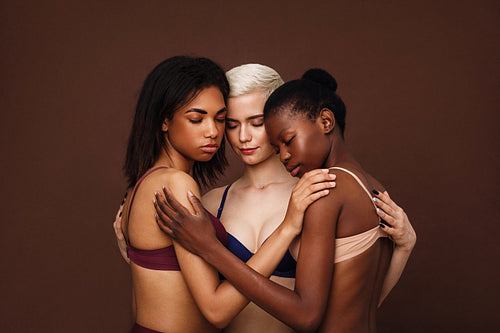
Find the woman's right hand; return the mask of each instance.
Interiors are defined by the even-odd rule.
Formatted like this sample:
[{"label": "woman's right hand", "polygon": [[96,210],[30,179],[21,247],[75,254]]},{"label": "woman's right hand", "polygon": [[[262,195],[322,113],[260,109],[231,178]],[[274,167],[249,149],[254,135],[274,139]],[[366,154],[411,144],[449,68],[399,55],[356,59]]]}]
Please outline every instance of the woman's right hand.
[{"label": "woman's right hand", "polygon": [[283,223],[287,225],[294,230],[297,235],[302,231],[303,219],[305,211],[309,206],[311,204],[320,198],[329,194],[329,189],[333,188],[337,185],[334,181],[336,177],[336,174],[331,174],[329,169],[318,169],[307,172],[303,175],[292,191],[287,210]]}]

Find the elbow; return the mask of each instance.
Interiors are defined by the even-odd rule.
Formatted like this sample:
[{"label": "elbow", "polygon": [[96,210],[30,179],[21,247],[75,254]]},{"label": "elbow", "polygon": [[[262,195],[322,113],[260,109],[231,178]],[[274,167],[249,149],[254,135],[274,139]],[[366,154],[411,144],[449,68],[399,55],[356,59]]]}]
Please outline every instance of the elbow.
[{"label": "elbow", "polygon": [[293,328],[299,332],[305,332],[303,333],[312,332],[316,332],[320,325],[322,321],[322,316],[318,315],[312,311],[306,311],[304,314],[299,317],[295,318],[298,319],[295,325],[293,325]]},{"label": "elbow", "polygon": [[232,318],[230,318],[222,313],[221,309],[218,309],[214,308],[203,312],[204,317],[214,326],[219,329],[222,329],[229,325],[230,322]]}]

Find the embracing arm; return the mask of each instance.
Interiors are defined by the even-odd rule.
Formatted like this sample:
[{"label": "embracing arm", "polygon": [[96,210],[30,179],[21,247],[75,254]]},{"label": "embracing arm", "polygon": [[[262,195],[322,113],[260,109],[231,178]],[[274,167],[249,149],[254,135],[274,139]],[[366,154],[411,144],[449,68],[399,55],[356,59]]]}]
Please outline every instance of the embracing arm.
[{"label": "embracing arm", "polygon": [[387,192],[375,193],[374,202],[378,206],[377,213],[386,223],[382,223],[380,226],[392,239],[395,245],[391,261],[383,285],[378,306],[380,307],[382,303],[389,293],[397,283],[400,278],[416,242],[416,234],[404,210],[394,203]]},{"label": "embracing arm", "polygon": [[[200,239],[203,244],[194,248],[189,248],[201,256],[210,264],[216,268],[235,286],[246,296],[265,310],[288,325],[297,330],[308,331],[316,329],[321,323],[326,306],[332,279],[334,263],[334,243],[336,223],[331,222],[336,221],[341,207],[333,201],[330,195],[315,202],[310,206],[305,216],[306,221],[301,238],[301,248],[297,264],[295,292],[290,290],[267,279],[239,260],[219,242],[213,242]],[[167,228],[163,230],[175,237],[176,233],[182,234],[183,243],[193,234],[185,233],[183,217],[171,219],[169,225],[171,229]],[[193,243],[191,238],[188,243]],[[269,245],[267,240],[265,246]]]},{"label": "embracing arm", "polygon": [[[216,271],[202,259],[174,242],[177,257],[187,284],[198,306],[204,315],[210,322],[218,327],[225,327],[250,301],[227,281],[220,283]],[[231,259],[266,280],[262,275],[270,276],[286,252],[290,243],[300,233],[300,227],[297,227],[297,214],[293,213],[293,217],[285,217],[285,222],[280,225],[251,259],[245,264],[226,250],[219,241],[213,242],[230,254]],[[168,219],[167,214],[189,216],[195,219],[207,219],[206,213],[195,197],[198,193],[198,188],[192,179],[180,182],[178,177],[174,184],[169,184],[171,191],[165,187],[164,193],[167,198],[175,199],[179,202],[169,201],[171,208],[165,203],[161,196],[157,196],[156,205],[160,220]],[[302,205],[309,200],[313,201],[320,197],[325,195],[324,189],[331,186],[324,184],[316,184],[322,191],[304,191],[310,194],[306,197],[299,197]],[[207,229],[200,233],[201,240],[193,240],[196,243],[207,237],[214,238],[213,226],[204,225]],[[183,206],[192,207],[192,203],[194,208],[194,215]],[[195,192],[194,196],[185,196],[188,191]],[[306,205],[300,213],[300,226],[302,218]],[[323,182],[327,174],[323,173],[320,177]]]}]

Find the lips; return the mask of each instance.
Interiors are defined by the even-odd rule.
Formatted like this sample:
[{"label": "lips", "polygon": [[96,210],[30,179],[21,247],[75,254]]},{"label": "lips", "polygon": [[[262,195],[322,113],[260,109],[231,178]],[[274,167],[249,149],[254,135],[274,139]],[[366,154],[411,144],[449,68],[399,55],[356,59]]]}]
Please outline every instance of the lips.
[{"label": "lips", "polygon": [[295,165],[297,166],[287,166],[287,170],[293,178],[294,177],[298,174],[298,173],[300,169],[300,165]]},{"label": "lips", "polygon": [[218,149],[218,145],[216,144],[208,144],[206,145],[205,145],[200,148],[203,152],[208,153],[215,153]]},{"label": "lips", "polygon": [[257,149],[258,148],[240,148],[241,153],[245,155],[250,155],[254,153]]}]

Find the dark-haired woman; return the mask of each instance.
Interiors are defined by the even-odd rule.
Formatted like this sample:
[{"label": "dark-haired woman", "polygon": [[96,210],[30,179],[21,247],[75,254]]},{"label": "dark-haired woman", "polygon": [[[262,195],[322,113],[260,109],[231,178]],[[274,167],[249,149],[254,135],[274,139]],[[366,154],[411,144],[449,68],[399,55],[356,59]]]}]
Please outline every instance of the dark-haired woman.
[{"label": "dark-haired woman", "polygon": [[[188,203],[186,193],[199,197],[197,181],[203,184],[209,183],[223,170],[225,163],[223,142],[228,84],[224,73],[220,67],[207,58],[173,57],[161,63],[148,75],[140,94],[128,145],[125,168],[129,183],[128,199],[123,209],[122,231],[125,237],[132,276],[136,321],[132,332],[216,332],[227,324],[249,301],[227,282],[220,283],[217,272],[206,262],[182,248],[160,230],[155,219],[154,193],[161,190],[162,185],[168,186],[177,200],[184,204]],[[327,195],[323,190],[330,186],[322,182],[330,179],[326,170],[311,171],[297,186],[304,188],[291,202],[290,213],[261,249],[248,263],[254,269],[266,276],[271,274],[288,248],[289,242],[299,234],[302,226],[302,217],[310,199]],[[227,234],[219,221],[211,215],[211,222],[221,243],[226,242]],[[314,191],[309,186],[319,182]]]},{"label": "dark-haired woman", "polygon": [[[212,228],[206,224],[203,214],[176,216],[161,202],[159,213],[162,217],[162,229],[215,267],[245,295],[272,315],[298,331],[341,332],[375,332],[375,315],[391,260],[392,244],[379,229],[381,221],[376,211],[382,200],[388,202],[387,197],[381,194],[383,187],[378,181],[362,169],[361,165],[350,154],[344,142],[345,105],[336,93],[336,81],[323,70],[309,70],[302,79],[289,82],[279,88],[270,96],[265,106],[265,126],[271,142],[278,150],[281,160],[291,175],[301,177],[310,170],[317,168],[332,168],[336,174],[338,187],[334,195],[329,195],[314,202],[306,211],[299,249],[294,250],[297,261],[295,290],[291,291],[265,278],[239,261],[212,237],[199,237],[208,234]],[[166,198],[179,212],[181,209],[166,189]],[[199,202],[192,198],[191,203],[201,213]]]}]

